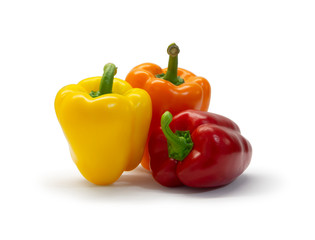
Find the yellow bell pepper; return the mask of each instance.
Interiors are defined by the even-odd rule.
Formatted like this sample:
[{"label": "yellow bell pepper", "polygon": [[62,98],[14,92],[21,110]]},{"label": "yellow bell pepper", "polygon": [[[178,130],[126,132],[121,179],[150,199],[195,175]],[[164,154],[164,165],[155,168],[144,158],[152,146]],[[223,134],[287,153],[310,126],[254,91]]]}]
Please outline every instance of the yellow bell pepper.
[{"label": "yellow bell pepper", "polygon": [[58,92],[55,101],[55,109],[57,117],[65,136],[68,141],[72,158],[82,175],[89,181],[95,184],[102,185],[110,184],[116,181],[125,170],[131,170],[138,166],[141,161],[146,142],[152,114],[151,98],[146,91],[138,88],[133,88],[125,81],[114,77],[117,69],[114,64],[105,64],[103,77],[94,77],[85,79],[78,83],[66,86]]}]

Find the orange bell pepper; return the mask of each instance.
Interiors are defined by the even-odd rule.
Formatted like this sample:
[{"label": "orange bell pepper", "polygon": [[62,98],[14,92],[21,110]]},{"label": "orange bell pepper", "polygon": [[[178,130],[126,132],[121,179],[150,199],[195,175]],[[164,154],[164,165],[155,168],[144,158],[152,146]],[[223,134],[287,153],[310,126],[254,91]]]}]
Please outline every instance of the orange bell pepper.
[{"label": "orange bell pepper", "polygon": [[[179,49],[177,45],[173,43],[167,49],[169,56],[168,68],[162,70],[158,65],[151,63],[144,63],[133,68],[128,74],[125,80],[130,83],[132,87],[146,90],[150,95],[152,103],[152,119],[148,139],[151,133],[151,130],[160,125],[160,120],[162,115],[165,111],[169,111],[174,115],[175,115],[184,110],[191,109],[207,111],[209,106],[211,92],[211,88],[209,82],[205,78],[197,76],[188,70],[178,68],[178,59]],[[143,167],[149,170],[149,164],[150,158],[147,146],[141,163]]]}]

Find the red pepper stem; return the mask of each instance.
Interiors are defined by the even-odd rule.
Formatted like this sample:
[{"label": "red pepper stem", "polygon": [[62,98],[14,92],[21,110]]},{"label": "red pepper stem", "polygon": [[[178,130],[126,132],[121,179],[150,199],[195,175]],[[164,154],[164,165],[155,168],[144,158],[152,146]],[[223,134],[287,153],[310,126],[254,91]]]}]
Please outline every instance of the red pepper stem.
[{"label": "red pepper stem", "polygon": [[189,154],[193,147],[193,144],[189,131],[178,131],[174,134],[170,128],[169,125],[171,122],[173,117],[171,113],[167,111],[162,115],[161,120],[161,127],[164,134],[167,140],[168,146],[168,151],[169,157],[174,159],[180,161],[184,160],[188,154]]}]

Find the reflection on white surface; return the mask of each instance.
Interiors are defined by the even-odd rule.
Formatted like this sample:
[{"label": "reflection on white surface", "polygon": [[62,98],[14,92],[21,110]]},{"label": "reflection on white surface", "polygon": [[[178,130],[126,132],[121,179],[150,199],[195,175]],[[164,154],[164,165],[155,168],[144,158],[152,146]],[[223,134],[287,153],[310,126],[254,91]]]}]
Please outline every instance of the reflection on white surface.
[{"label": "reflection on white surface", "polygon": [[204,189],[190,188],[185,186],[174,188],[169,188],[159,185],[152,177],[148,171],[139,166],[138,168],[130,172],[125,172],[114,184],[107,186],[98,186],[88,182],[81,176],[77,178],[62,176],[49,176],[44,182],[44,187],[48,188],[59,194],[63,194],[77,198],[100,200],[117,201],[121,202],[130,201],[156,201],[170,199],[174,197],[188,198],[222,198],[259,196],[264,195],[275,190],[279,184],[279,181],[272,176],[269,176],[261,174],[257,175],[244,173],[232,183],[223,187],[210,189]]}]

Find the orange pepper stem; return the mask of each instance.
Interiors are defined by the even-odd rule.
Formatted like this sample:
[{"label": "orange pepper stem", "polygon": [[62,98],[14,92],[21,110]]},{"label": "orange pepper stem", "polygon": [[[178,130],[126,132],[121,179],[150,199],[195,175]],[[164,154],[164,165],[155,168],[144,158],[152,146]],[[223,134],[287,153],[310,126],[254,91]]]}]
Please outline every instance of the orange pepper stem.
[{"label": "orange pepper stem", "polygon": [[161,74],[156,76],[165,80],[169,81],[175,85],[179,85],[185,82],[184,81],[184,80],[178,76],[177,77],[178,61],[178,55],[180,51],[178,46],[174,43],[168,46],[167,52],[169,55],[169,59],[168,66],[166,74]]},{"label": "orange pepper stem", "polygon": [[114,77],[117,72],[117,68],[113,63],[109,63],[104,66],[104,72],[102,77],[100,83],[99,91],[96,92],[91,90],[90,95],[92,98],[100,96],[104,94],[112,93],[112,89]]}]

